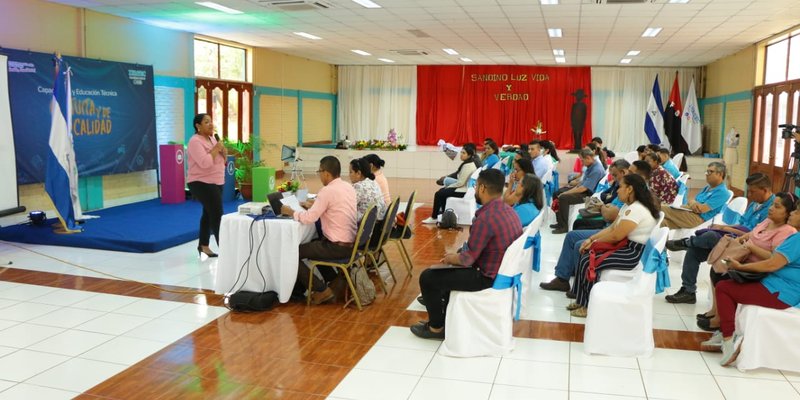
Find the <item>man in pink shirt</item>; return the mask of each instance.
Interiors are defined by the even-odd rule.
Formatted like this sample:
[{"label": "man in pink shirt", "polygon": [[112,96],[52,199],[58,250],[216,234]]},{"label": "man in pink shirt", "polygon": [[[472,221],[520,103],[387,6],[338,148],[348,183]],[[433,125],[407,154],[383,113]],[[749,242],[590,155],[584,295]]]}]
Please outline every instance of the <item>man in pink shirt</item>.
[{"label": "man in pink shirt", "polygon": [[[352,185],[340,179],[341,167],[339,160],[331,155],[321,158],[318,174],[324,186],[317,195],[315,200],[304,203],[305,211],[294,212],[290,207],[283,205],[281,209],[282,214],[292,216],[294,220],[304,224],[314,224],[318,219],[321,223],[322,235],[316,240],[300,245],[299,250],[298,281],[304,288],[308,288],[309,269],[302,260],[307,258],[315,260],[334,260],[347,258],[351,256],[357,229],[356,193]],[[336,277],[336,272],[333,268],[322,266],[318,268],[326,281],[321,280],[315,276],[312,287],[312,303],[317,304],[333,300],[334,294],[326,284]]]}]

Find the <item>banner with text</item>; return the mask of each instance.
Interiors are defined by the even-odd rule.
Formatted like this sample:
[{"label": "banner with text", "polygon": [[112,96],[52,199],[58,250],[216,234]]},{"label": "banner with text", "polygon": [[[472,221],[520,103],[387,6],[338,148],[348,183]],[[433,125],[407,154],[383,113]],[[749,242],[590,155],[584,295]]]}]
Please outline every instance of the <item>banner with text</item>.
[{"label": "banner with text", "polygon": [[[153,70],[150,66],[64,56],[63,58],[72,69],[72,131],[78,171],[81,177],[108,175],[155,169],[157,164]],[[51,117],[49,110],[54,78],[53,54],[7,49],[0,49],[0,54],[8,55],[8,72],[16,155],[18,184],[44,182]]]},{"label": "banner with text", "polygon": [[480,145],[487,136],[493,139],[500,145],[527,143],[534,139],[551,139],[558,148],[567,149],[578,147],[591,139],[591,72],[589,67],[492,66],[419,66],[417,72],[418,89],[417,98],[417,143],[421,145],[434,145],[440,139],[459,145],[470,142]]}]

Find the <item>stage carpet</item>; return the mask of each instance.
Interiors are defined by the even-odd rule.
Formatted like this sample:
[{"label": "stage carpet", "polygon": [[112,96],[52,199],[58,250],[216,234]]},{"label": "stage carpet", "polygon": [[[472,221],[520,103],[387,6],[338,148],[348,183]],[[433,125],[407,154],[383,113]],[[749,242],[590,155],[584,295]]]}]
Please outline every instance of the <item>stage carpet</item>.
[{"label": "stage carpet", "polygon": [[[20,225],[8,226],[0,229],[0,240],[23,243],[87,248],[138,253],[149,253],[158,251],[197,239],[202,208],[199,202],[190,201],[180,204],[161,204],[160,198],[86,213],[101,218],[87,219],[83,225],[83,232],[74,234],[55,234],[51,225],[57,222],[56,218],[49,219],[45,226]],[[229,202],[223,204],[225,213],[234,212],[241,202]]]}]

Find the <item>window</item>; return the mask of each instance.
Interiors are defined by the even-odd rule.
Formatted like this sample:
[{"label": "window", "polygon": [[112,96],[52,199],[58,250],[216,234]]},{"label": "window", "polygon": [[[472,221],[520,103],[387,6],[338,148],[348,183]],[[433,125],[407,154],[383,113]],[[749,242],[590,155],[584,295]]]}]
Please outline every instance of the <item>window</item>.
[{"label": "window", "polygon": [[246,49],[199,39],[194,39],[194,65],[196,80],[195,103],[195,109],[197,113],[207,113],[211,115],[215,130],[223,137],[231,141],[249,141],[251,130],[253,84],[247,82],[247,53]]},{"label": "window", "polygon": [[767,85],[796,79],[800,79],[800,29],[769,44],[766,48],[764,84]]}]

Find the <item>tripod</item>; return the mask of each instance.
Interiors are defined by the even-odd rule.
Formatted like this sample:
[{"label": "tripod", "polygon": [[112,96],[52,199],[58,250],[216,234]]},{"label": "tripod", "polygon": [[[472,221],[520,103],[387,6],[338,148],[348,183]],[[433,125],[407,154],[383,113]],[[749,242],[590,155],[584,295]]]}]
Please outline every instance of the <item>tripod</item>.
[{"label": "tripod", "polygon": [[794,143],[794,151],[791,153],[788,164],[788,168],[785,172],[785,176],[781,191],[786,193],[790,193],[794,194],[797,182],[800,177],[798,173],[798,169],[800,166],[800,143],[796,141]]},{"label": "tripod", "polygon": [[291,173],[290,180],[301,182],[303,182],[305,179],[302,169],[298,168],[298,161],[303,161],[298,158],[295,158],[291,163]]}]

